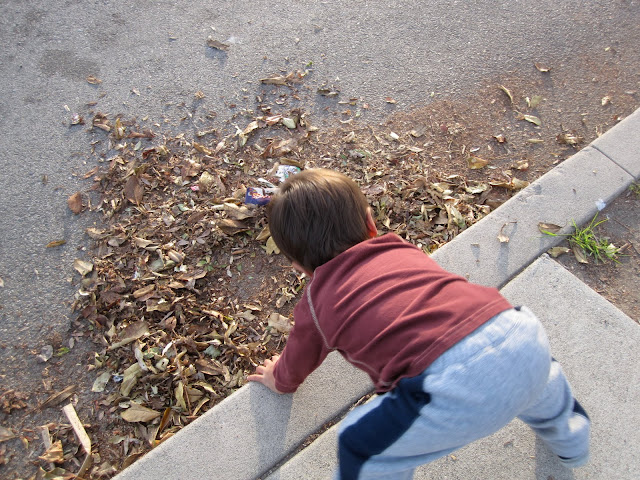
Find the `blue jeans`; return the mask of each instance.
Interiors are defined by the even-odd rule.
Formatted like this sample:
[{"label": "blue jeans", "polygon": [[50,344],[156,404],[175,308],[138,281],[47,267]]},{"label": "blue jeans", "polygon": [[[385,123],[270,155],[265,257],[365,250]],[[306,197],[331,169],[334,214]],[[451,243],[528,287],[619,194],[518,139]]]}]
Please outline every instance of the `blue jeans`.
[{"label": "blue jeans", "polygon": [[492,434],[517,417],[526,422],[567,466],[578,466],[586,462],[588,455],[590,422],[586,413],[575,399],[559,364],[551,357],[547,338],[541,323],[529,309],[523,307],[502,312],[448,350],[421,374],[415,377],[402,379],[392,391],[380,395],[349,413],[340,425],[338,441],[339,470],[335,477],[342,480],[369,479],[411,479],[415,468],[448,454],[476,440]]}]

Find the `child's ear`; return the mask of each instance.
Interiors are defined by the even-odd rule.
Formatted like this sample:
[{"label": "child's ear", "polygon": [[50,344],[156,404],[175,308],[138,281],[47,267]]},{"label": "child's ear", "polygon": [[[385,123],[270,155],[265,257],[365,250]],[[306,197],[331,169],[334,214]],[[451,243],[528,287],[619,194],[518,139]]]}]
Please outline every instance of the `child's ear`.
[{"label": "child's ear", "polygon": [[378,232],[375,222],[372,215],[372,210],[370,207],[367,209],[366,216],[366,222],[369,238],[374,238],[377,236]]},{"label": "child's ear", "polygon": [[304,273],[305,274],[310,278],[313,276],[313,272],[307,269],[295,261],[292,261],[292,265],[294,269],[300,273]]}]

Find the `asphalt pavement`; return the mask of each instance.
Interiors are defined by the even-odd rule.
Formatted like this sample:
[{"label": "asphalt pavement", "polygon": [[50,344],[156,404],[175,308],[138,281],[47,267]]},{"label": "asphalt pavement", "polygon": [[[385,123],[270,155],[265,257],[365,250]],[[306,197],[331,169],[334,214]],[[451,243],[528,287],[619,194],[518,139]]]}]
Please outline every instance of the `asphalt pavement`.
[{"label": "asphalt pavement", "polygon": [[[581,225],[640,178],[640,109],[607,133],[527,187],[496,210],[434,253],[433,257],[447,269],[482,284],[498,287],[513,304],[529,306],[546,326],[553,354],[562,364],[577,397],[592,417],[591,463],[574,471],[565,468],[521,421],[515,420],[502,430],[416,471],[416,479],[442,478],[468,480],[483,478],[499,479],[573,480],[596,479],[636,480],[640,465],[637,448],[640,441],[640,378],[637,373],[640,338],[640,319],[631,319],[544,253],[563,239],[540,234],[538,222],[567,225],[560,233],[570,232],[571,219]],[[290,456],[301,443],[329,421],[339,419],[352,404],[372,389],[367,376],[344,361],[338,354],[333,354],[305,382],[295,394],[280,396],[253,382],[245,386],[119,474],[117,480],[142,480],[194,478],[294,480],[330,479],[336,464],[336,427],[332,427],[305,448]],[[498,241],[499,233],[509,236],[509,242]]]}]

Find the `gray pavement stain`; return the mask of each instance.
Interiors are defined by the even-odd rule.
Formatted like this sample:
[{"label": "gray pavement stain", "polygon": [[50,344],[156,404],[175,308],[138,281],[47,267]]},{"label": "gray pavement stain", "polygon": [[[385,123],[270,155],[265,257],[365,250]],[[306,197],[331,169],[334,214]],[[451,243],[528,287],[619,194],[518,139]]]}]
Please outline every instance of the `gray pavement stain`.
[{"label": "gray pavement stain", "polygon": [[71,80],[86,82],[87,77],[91,75],[99,77],[100,73],[99,63],[93,60],[78,56],[75,52],[67,50],[45,50],[39,61],[39,68],[42,74],[46,76],[60,75]]}]

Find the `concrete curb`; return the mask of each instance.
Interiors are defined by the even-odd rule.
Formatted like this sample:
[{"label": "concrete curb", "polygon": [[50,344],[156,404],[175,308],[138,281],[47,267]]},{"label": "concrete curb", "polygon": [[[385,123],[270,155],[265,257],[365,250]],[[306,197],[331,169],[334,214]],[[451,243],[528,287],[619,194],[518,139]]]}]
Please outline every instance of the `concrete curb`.
[{"label": "concrete curb", "polygon": [[[542,234],[538,228],[538,222],[551,223],[565,227],[559,233],[564,234],[571,232],[574,220],[579,225],[589,221],[598,210],[598,202],[608,203],[626,189],[634,178],[598,150],[591,147],[586,147],[531,184],[478,223],[435,252],[433,256],[444,268],[467,277],[470,281],[499,288],[545,251],[562,241],[564,237],[555,237]],[[501,231],[510,238],[509,243],[501,243],[497,238]],[[640,131],[640,116],[638,116],[638,128]]]},{"label": "concrete curb", "polygon": [[[255,478],[279,463],[309,435],[329,420],[337,416],[371,388],[369,378],[335,355],[321,366],[294,395],[276,396],[259,385],[248,384],[119,474],[117,480],[147,480],[202,477],[205,472],[215,470],[215,478],[236,480]],[[596,214],[598,201],[609,202],[623,191],[640,173],[640,109],[591,145],[579,152],[536,181],[478,223],[438,250],[433,256],[444,268],[465,276],[474,282],[500,288],[562,238],[543,235],[537,230],[538,222],[566,225],[562,232],[569,232],[572,220],[581,225]],[[499,243],[497,236],[501,230],[511,239],[508,243]],[[310,469],[303,478],[313,478]],[[483,475],[475,478],[502,478]],[[532,290],[525,285],[522,290]],[[601,353],[609,352],[595,348]]]},{"label": "concrete curb", "polygon": [[592,147],[597,149],[626,171],[637,180],[640,176],[640,108],[591,144]]},{"label": "concrete curb", "polygon": [[341,415],[343,411],[371,390],[371,382],[366,374],[348,364],[339,354],[333,352],[293,395],[278,395],[258,384],[249,383],[224,400],[195,421],[151,451],[114,478],[119,479],[143,480],[207,478],[207,471],[218,480],[227,479],[232,480],[257,478],[277,464],[306,438],[327,422]]}]

